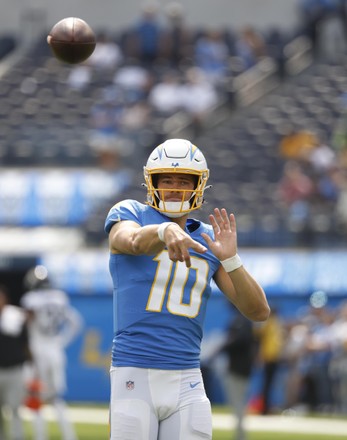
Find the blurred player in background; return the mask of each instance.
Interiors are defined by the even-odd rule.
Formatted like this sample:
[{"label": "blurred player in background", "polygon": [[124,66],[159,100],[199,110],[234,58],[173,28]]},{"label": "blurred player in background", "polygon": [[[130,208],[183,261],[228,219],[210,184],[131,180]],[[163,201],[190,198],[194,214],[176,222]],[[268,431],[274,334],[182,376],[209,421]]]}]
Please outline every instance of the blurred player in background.
[{"label": "blurred player in background", "polygon": [[23,367],[26,361],[30,360],[30,354],[27,327],[26,322],[27,318],[25,312],[20,308],[10,304],[9,294],[6,287],[0,285],[0,440],[6,439],[5,431],[3,409],[9,410],[11,415],[10,424],[10,438],[13,440],[24,440],[24,434],[22,421],[20,417],[19,409],[23,402],[25,392]]},{"label": "blurred player in background", "polygon": [[272,307],[270,316],[266,323],[259,326],[256,331],[259,342],[259,360],[263,367],[263,387],[262,391],[263,403],[262,414],[267,415],[271,413],[272,405],[271,399],[275,385],[275,380],[280,368],[281,362],[283,358],[283,353],[285,341],[285,328],[283,323],[276,308]]},{"label": "blurred player in background", "polygon": [[237,313],[232,320],[229,327],[226,342],[221,350],[227,355],[228,363],[228,368],[226,376],[226,386],[228,401],[233,409],[236,421],[234,440],[246,440],[247,436],[246,430],[244,424],[244,419],[247,412],[248,396],[252,372],[256,361],[257,351],[257,341],[253,326],[253,322],[247,319],[244,315]]},{"label": "blurred player in background", "polygon": [[125,200],[112,207],[106,219],[105,228],[109,235],[110,255],[110,270],[114,285],[114,333],[111,374],[111,400],[110,405],[111,439],[154,440],[192,440],[212,438],[212,422],[210,402],[207,398],[200,369],[200,348],[207,302],[210,295],[212,279],[231,302],[249,319],[257,321],[267,320],[269,307],[263,290],[245,269],[237,252],[237,238],[235,218],[224,209],[215,209],[209,217],[210,225],[188,217],[190,212],[201,207],[209,174],[206,161],[201,151],[188,140],[171,139],[158,146],[151,154],[144,169],[147,192],[147,205],[134,200]]},{"label": "blurred player in background", "polygon": [[[43,404],[51,404],[55,409],[63,440],[75,440],[76,436],[73,427],[69,421],[63,396],[66,389],[66,348],[80,332],[82,327],[82,319],[78,311],[71,306],[67,294],[60,290],[53,288],[48,277],[47,269],[43,266],[37,266],[28,271],[23,282],[28,291],[21,299],[21,305],[29,312],[29,332],[30,346],[33,358],[33,364],[32,381],[41,385],[40,396]],[[47,435],[45,422],[41,411],[39,407],[35,412],[34,422],[36,434],[35,440],[47,440]]]}]

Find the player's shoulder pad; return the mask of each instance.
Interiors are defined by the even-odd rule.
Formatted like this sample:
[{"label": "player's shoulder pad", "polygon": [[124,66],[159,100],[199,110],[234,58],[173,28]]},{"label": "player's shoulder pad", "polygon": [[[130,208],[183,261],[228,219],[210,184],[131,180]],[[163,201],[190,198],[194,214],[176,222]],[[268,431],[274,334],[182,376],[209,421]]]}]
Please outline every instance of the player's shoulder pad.
[{"label": "player's shoulder pad", "polygon": [[209,224],[201,221],[199,221],[200,231],[201,232],[203,232],[211,236],[212,237],[214,237],[214,234],[212,225]]},{"label": "player's shoulder pad", "polygon": [[114,224],[120,221],[129,220],[133,221],[140,224],[140,218],[142,213],[147,207],[147,206],[135,200],[127,199],[122,201],[115,204],[110,210],[106,219],[105,224],[105,230],[108,234]]}]

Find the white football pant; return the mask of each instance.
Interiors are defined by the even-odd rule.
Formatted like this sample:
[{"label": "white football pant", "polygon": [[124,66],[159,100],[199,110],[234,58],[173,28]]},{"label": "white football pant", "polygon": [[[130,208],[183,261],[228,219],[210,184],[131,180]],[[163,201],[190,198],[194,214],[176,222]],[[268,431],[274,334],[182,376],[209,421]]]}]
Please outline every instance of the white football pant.
[{"label": "white football pant", "polygon": [[110,440],[212,440],[212,423],[211,406],[206,394],[200,369],[176,370],[165,370],[128,367],[112,367],[110,372],[111,380],[110,425]]}]

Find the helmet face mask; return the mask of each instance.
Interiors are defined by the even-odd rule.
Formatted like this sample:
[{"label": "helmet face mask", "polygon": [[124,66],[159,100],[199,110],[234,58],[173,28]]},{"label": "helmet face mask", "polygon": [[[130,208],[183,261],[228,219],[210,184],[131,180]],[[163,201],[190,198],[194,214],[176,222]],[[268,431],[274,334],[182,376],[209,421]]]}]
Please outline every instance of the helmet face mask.
[{"label": "helmet face mask", "polygon": [[[180,139],[170,139],[157,147],[151,154],[144,169],[144,176],[147,188],[147,204],[168,216],[173,218],[182,216],[201,207],[204,200],[204,192],[209,175],[206,161],[200,150],[188,140]],[[194,189],[179,189],[174,188],[166,189],[158,188],[158,175],[163,174],[172,174],[174,173],[196,176]],[[165,201],[165,197],[161,197],[164,191],[174,191],[179,195],[180,201]],[[187,192],[192,193],[188,201],[186,196]]]}]

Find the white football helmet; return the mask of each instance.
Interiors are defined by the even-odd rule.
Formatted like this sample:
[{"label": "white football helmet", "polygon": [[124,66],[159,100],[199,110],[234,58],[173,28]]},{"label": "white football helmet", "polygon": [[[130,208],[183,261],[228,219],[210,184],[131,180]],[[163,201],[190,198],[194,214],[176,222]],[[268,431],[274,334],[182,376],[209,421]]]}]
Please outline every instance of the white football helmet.
[{"label": "white football helmet", "polygon": [[[150,155],[144,170],[144,174],[147,190],[147,204],[171,218],[175,218],[180,217],[196,209],[200,208],[204,200],[204,192],[209,175],[209,170],[204,156],[200,150],[188,140],[182,139],[169,139],[154,149]],[[189,200],[185,202],[185,192],[188,190],[176,189],[174,190],[182,193],[182,201],[166,202],[160,199],[157,184],[156,176],[163,173],[176,173],[187,174],[197,176],[195,189]]]},{"label": "white football helmet", "polygon": [[42,265],[37,265],[29,270],[26,274],[23,281],[24,285],[27,290],[32,290],[47,289],[51,287],[50,278],[49,280],[48,271],[46,267]]}]

